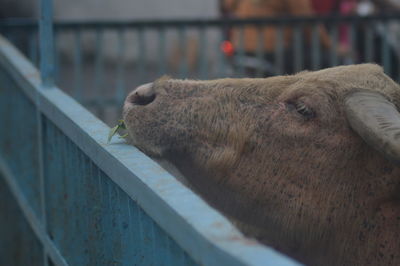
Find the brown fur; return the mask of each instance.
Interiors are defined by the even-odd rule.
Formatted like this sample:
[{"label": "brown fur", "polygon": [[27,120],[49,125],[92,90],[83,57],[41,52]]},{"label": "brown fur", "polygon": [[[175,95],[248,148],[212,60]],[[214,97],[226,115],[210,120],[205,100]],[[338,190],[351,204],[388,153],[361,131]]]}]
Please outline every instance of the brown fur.
[{"label": "brown fur", "polygon": [[[225,79],[210,81],[184,81],[163,79],[152,84],[157,96],[153,102],[144,106],[135,106],[127,102],[124,108],[124,118],[134,144],[150,155],[166,158],[177,166],[196,190],[210,203],[235,221],[243,232],[309,265],[400,265],[400,168],[369,147],[349,126],[343,108],[344,95],[355,88],[371,89],[382,93],[400,108],[400,88],[375,65],[367,64],[332,68],[315,72],[304,72],[291,76],[283,76],[264,79]],[[305,118],[291,106],[299,101],[315,111],[315,117]]]}]

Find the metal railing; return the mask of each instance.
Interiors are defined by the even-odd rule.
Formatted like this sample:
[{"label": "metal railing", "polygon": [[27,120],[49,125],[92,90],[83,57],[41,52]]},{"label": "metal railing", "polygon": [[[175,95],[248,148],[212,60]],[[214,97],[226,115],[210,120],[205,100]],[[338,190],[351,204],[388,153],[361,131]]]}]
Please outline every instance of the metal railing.
[{"label": "metal railing", "polygon": [[0,265],[210,265],[295,265],[291,260],[264,246],[242,236],[229,222],[163,169],[135,148],[120,141],[107,144],[108,127],[68,96],[55,87],[45,88],[37,71],[25,58],[4,39],[0,36],[0,121],[3,126],[0,132],[0,247]]},{"label": "metal railing", "polygon": [[[313,69],[343,63],[368,61],[381,63],[388,74],[395,78],[399,76],[397,48],[384,30],[400,20],[397,15],[371,17],[281,18],[242,20],[208,20],[141,22],[60,22],[55,24],[55,47],[51,46],[51,28],[44,17],[41,35],[49,38],[42,38],[41,53],[41,79],[34,66],[4,39],[0,37],[0,120],[3,127],[0,131],[0,217],[0,265],[112,265],[190,265],[194,264],[217,265],[291,265],[295,263],[272,250],[242,236],[229,222],[151,160],[134,148],[121,142],[108,145],[106,139],[109,128],[53,85],[53,79],[78,100],[107,120],[107,105],[118,111],[127,91],[142,83],[166,74],[182,78],[211,78],[249,75],[262,76],[286,73],[285,62],[289,61],[294,72],[307,67]],[[250,25],[261,31],[269,27],[276,27],[276,48],[268,61],[274,73],[267,73],[262,64],[251,71],[241,60],[245,54],[243,33],[232,57],[221,52],[220,45],[226,38],[228,32],[236,28],[241,32]],[[0,31],[24,51],[35,65],[39,63],[38,27],[35,21],[14,21],[0,23]],[[343,57],[337,53],[340,31],[344,26],[352,53]],[[328,51],[323,50],[318,35],[318,25],[325,25],[333,45]],[[284,34],[289,27],[292,31],[293,43],[291,55],[284,48]],[[264,40],[258,37],[258,49],[252,56],[252,60],[266,60],[261,44]],[[308,43],[303,33],[305,28],[311,29]],[[362,39],[355,33],[363,31]],[[50,43],[45,49],[46,41]]]},{"label": "metal railing", "polygon": [[0,131],[0,265],[222,265],[296,265],[293,261],[262,245],[241,235],[228,221],[154,162],[135,148],[121,141],[107,144],[108,127],[71,98],[55,87],[52,81],[54,77],[52,53],[45,49],[45,42],[51,40],[51,28],[45,14],[41,32],[41,73],[12,46],[7,40],[0,36],[0,122],[3,126]]},{"label": "metal railing", "polygon": [[[55,32],[55,80],[63,89],[109,124],[114,123],[119,116],[120,109],[125,95],[139,84],[151,81],[163,75],[169,75],[175,78],[207,79],[225,77],[241,77],[248,76],[261,77],[296,72],[306,69],[314,70],[340,64],[375,62],[382,65],[386,73],[396,80],[400,81],[400,15],[396,14],[364,17],[352,16],[266,18],[242,20],[238,19],[182,20],[157,21],[107,22],[96,21],[90,22],[56,22],[54,26]],[[33,62],[37,62],[37,26],[34,21],[18,20],[0,22],[0,30],[14,43],[18,45]],[[263,48],[263,35],[259,33],[257,49],[250,57],[246,52],[244,46],[245,39],[244,30],[249,27],[253,27],[260,33],[269,28],[276,28],[275,47],[266,60]],[[240,39],[235,45],[234,56],[229,56],[221,50],[221,45],[233,29],[239,32]],[[324,26],[332,43],[329,48],[323,47],[319,35],[319,26]],[[291,33],[291,45],[289,49],[285,48],[285,35],[289,29]],[[349,51],[341,55],[339,47],[344,39]]]}]

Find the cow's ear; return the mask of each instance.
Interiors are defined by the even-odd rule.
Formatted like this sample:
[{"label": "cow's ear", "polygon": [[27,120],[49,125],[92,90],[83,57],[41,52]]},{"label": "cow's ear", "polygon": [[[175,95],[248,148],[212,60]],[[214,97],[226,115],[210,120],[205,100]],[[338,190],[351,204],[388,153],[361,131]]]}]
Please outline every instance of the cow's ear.
[{"label": "cow's ear", "polygon": [[395,105],[391,102],[383,95],[377,92],[363,89],[354,89],[344,99],[346,115],[351,128],[359,134],[363,140],[369,144],[372,147],[383,154],[386,158],[398,164],[400,163],[400,114]]}]

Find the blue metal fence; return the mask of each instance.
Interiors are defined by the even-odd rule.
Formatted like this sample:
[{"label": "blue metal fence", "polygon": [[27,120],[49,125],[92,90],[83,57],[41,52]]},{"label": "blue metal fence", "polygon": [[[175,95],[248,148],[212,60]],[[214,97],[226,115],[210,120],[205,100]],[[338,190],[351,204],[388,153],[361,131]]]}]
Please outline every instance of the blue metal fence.
[{"label": "blue metal fence", "polygon": [[[323,67],[323,57],[331,65],[339,64],[342,59],[376,61],[382,63],[389,74],[396,78],[398,74],[396,49],[382,32],[390,22],[400,22],[398,15],[365,18],[344,17],[235,20],[173,21],[163,22],[55,23],[55,48],[42,49],[47,53],[42,61],[42,80],[32,64],[0,36],[0,121],[3,126],[0,133],[0,216],[5,218],[0,221],[0,265],[190,265],[195,264],[218,265],[294,265],[293,261],[260,244],[244,237],[223,217],[138,150],[121,142],[105,143],[109,128],[69,97],[52,85],[52,77],[73,96],[104,118],[107,114],[107,106],[119,111],[124,95],[135,86],[164,74],[180,77],[205,78],[246,75],[246,65],[238,64],[221,52],[220,45],[229,29],[252,25],[258,27],[277,27],[277,44],[271,64],[275,74],[284,73],[285,52],[282,48],[284,28],[293,27],[294,48],[293,63],[295,71],[303,69],[308,59],[313,69]],[[37,27],[35,22],[13,21],[0,23],[0,31],[26,52],[33,63],[38,64]],[[362,26],[363,53],[360,57],[339,58],[336,50],[340,25],[346,25],[352,47],[360,40],[356,32]],[[334,46],[328,54],[321,49],[316,24],[327,24]],[[312,25],[310,53],[302,53],[302,28]],[[245,54],[242,38],[235,52],[239,59]],[[266,74],[262,68],[251,73],[258,77]],[[262,59],[262,53],[258,52],[255,59]],[[52,68],[52,54],[56,63]],[[51,27],[46,33],[51,35]]]},{"label": "blue metal fence", "polygon": [[[237,19],[185,20],[113,22],[56,22],[54,26],[55,32],[55,75],[57,83],[72,96],[109,124],[114,123],[119,115],[124,95],[138,85],[155,79],[165,74],[178,78],[208,79],[229,76],[233,77],[274,75],[287,73],[287,64],[295,72],[305,69],[317,69],[342,64],[368,62],[375,62],[383,65],[386,73],[396,80],[400,81],[400,14],[364,17],[354,16],[271,18],[241,20]],[[36,22],[23,20],[9,20],[0,23],[0,31],[21,48],[33,62],[37,62],[37,34]],[[248,27],[254,27],[260,31],[270,28],[276,28],[276,45],[272,56],[265,60],[262,47],[263,37],[261,33],[257,41],[259,50],[249,59],[244,48],[244,30]],[[228,38],[226,33],[237,28],[241,33],[241,39],[235,47],[235,56],[228,56],[221,51],[221,43]],[[332,44],[329,49],[323,49],[318,33],[319,25],[324,25]],[[293,30],[291,53],[284,49],[284,35],[287,30]],[[346,55],[340,55],[337,51],[342,38],[348,39],[349,51]],[[306,42],[307,37],[304,33],[304,29],[310,29],[310,42]],[[257,69],[248,72],[249,64]]]},{"label": "blue metal fence", "polygon": [[45,89],[36,70],[18,51],[0,36],[0,121],[3,126],[0,132],[0,237],[0,265],[193,265],[197,264],[212,265],[295,265],[293,261],[264,246],[244,237],[224,218],[154,162],[133,147],[120,142],[107,144],[107,135],[109,128],[71,98],[55,87]]}]

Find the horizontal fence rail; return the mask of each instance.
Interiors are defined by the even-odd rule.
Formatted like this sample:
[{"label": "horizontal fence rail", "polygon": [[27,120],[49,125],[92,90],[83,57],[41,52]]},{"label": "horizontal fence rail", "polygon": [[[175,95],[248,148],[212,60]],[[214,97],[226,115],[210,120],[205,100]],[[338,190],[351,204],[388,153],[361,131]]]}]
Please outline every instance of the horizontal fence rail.
[{"label": "horizontal fence rail", "polygon": [[[394,79],[400,82],[400,14],[387,14],[363,17],[353,16],[297,17],[239,19],[205,19],[154,21],[63,21],[54,23],[55,35],[56,81],[59,86],[110,125],[118,119],[124,98],[128,91],[143,83],[149,82],[164,75],[168,75],[174,78],[208,79],[226,77],[262,77],[299,72],[305,69],[315,70],[337,65],[367,62],[374,62],[382,65],[386,73]],[[36,64],[38,63],[37,40],[37,22],[29,20],[6,20],[0,22],[0,31],[14,43]],[[257,32],[254,44],[257,48],[249,52],[246,46],[247,33],[249,29]],[[321,37],[321,27],[325,31],[330,43],[327,48]],[[273,49],[267,52],[264,48],[265,41],[273,43]],[[267,31],[274,31],[273,35],[262,34]],[[274,41],[265,40],[266,36]]]},{"label": "horizontal fence rail", "polygon": [[57,88],[44,89],[37,71],[10,43],[0,36],[0,123],[4,126],[0,132],[0,218],[0,265],[244,265],[298,265],[275,251],[244,237],[223,217],[154,162],[135,148],[120,141],[107,144],[108,127],[75,101]]}]

